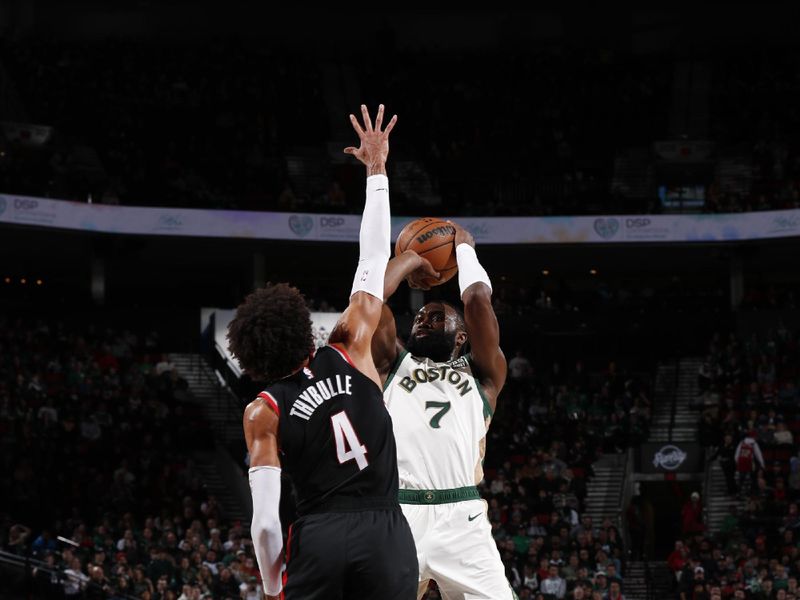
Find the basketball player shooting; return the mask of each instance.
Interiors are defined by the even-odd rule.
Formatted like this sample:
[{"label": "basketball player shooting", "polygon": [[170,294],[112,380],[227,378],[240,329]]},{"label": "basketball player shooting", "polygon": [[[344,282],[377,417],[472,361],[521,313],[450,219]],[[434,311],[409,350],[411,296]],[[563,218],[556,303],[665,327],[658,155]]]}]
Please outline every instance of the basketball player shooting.
[{"label": "basketball player shooting", "polygon": [[[507,364],[499,345],[499,327],[491,302],[492,287],[487,273],[478,261],[472,235],[454,223],[460,293],[464,308],[464,317],[455,306],[442,302],[429,302],[416,314],[409,339],[404,344],[397,338],[394,316],[386,304],[372,346],[374,360],[384,386],[384,398],[392,418],[396,440],[400,482],[399,499],[415,538],[420,578],[418,597],[423,596],[431,578],[436,581],[444,600],[515,598],[491,533],[485,502],[481,500],[476,486],[483,477],[482,465],[487,430],[507,374]],[[406,276],[392,260],[386,274],[387,290],[406,278],[412,287],[427,287],[418,270]],[[463,353],[468,342],[472,352]]]},{"label": "basketball player shooting", "polygon": [[[350,114],[351,122],[360,139],[360,147],[344,149],[367,167],[367,192],[359,239],[360,256],[348,306],[330,336],[329,344],[314,353],[310,313],[300,292],[286,284],[270,284],[250,294],[238,308],[228,330],[229,347],[249,376],[269,384],[244,411],[243,425],[251,462],[249,477],[253,501],[252,538],[267,598],[293,600],[332,600],[350,598],[373,600],[412,600],[417,592],[418,572],[413,538],[398,503],[398,477],[395,439],[369,346],[381,316],[386,271],[390,253],[390,218],[388,184],[385,167],[389,149],[388,138],[397,117],[381,131],[384,109],[381,104],[374,125],[362,104],[363,126]],[[298,519],[289,529],[285,555],[286,568],[282,579],[283,542],[278,510],[281,488],[281,467],[290,477],[296,490]],[[392,260],[397,281],[421,269],[427,276],[436,275],[430,264],[412,252]]]}]

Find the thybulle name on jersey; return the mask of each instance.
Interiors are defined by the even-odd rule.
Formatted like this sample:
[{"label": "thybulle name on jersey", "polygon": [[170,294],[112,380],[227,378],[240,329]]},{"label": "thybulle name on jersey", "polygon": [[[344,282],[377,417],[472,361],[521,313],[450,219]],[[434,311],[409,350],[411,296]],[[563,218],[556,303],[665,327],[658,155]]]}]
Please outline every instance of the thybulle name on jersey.
[{"label": "thybulle name on jersey", "polygon": [[420,384],[430,383],[441,380],[454,386],[461,397],[467,394],[474,389],[470,384],[470,376],[465,373],[459,372],[458,369],[468,367],[468,362],[466,358],[462,357],[452,361],[432,367],[419,368],[411,370],[410,376],[405,376],[401,378],[397,385],[406,391],[410,393]]},{"label": "thybulle name on jersey", "polygon": [[340,375],[336,375],[316,382],[303,391],[294,402],[289,414],[304,420],[309,420],[317,408],[326,401],[336,396],[343,395],[352,395],[352,383],[350,375]]}]

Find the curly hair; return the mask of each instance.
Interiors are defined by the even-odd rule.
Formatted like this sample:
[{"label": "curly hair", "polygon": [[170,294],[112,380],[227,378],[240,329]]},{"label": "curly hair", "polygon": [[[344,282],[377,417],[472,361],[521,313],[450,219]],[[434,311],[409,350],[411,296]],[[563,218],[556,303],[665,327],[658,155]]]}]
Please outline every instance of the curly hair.
[{"label": "curly hair", "polygon": [[298,289],[285,283],[269,284],[253,292],[237,308],[235,316],[228,326],[228,348],[237,359],[245,372],[254,380],[272,382],[290,374],[298,368],[309,355],[314,346],[310,313],[303,296]]}]

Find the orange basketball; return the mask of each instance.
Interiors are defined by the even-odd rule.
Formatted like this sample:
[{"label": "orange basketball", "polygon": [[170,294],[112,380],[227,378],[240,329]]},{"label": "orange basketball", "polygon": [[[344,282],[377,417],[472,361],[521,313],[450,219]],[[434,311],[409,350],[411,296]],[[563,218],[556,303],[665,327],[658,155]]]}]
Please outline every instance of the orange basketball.
[{"label": "orange basketball", "polygon": [[407,224],[399,234],[395,247],[395,254],[399,255],[408,249],[412,250],[429,261],[435,270],[441,274],[441,280],[429,278],[423,282],[427,285],[432,286],[441,285],[453,277],[457,272],[457,265],[454,240],[455,236],[455,226],[439,218],[427,217],[415,220]]}]

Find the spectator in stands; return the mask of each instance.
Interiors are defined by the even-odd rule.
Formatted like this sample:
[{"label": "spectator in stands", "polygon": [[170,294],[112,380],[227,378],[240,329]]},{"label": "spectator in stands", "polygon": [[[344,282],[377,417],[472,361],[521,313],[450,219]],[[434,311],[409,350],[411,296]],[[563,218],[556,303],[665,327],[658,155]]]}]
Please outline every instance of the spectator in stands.
[{"label": "spectator in stands", "polygon": [[682,530],[685,535],[691,535],[705,531],[705,525],[703,522],[703,508],[700,499],[700,494],[696,491],[691,493],[690,498],[684,505],[681,512]]},{"label": "spectator in stands", "polygon": [[242,600],[261,600],[262,596],[257,584],[257,580],[255,576],[251,576],[248,580],[240,585],[240,592]]},{"label": "spectator in stands", "polygon": [[600,569],[595,572],[594,576],[594,580],[593,593],[599,593],[603,598],[608,594],[609,588],[608,580],[606,572]]},{"label": "spectator in stands", "polygon": [[612,580],[609,585],[609,589],[608,594],[603,597],[607,600],[625,600],[625,598],[621,592],[621,583],[617,580]]},{"label": "spectator in stands", "polygon": [[516,382],[523,382],[531,378],[533,374],[533,367],[530,361],[521,350],[517,350],[514,357],[508,362],[509,377]]},{"label": "spectator in stands", "polygon": [[737,447],[734,458],[735,458],[738,477],[738,485],[740,490],[744,488],[748,491],[756,482],[757,468],[764,469],[765,465],[760,447],[756,440],[757,432],[751,429],[747,434],[740,442]]},{"label": "spectator in stands", "polygon": [[564,579],[559,576],[559,565],[551,562],[548,568],[548,576],[541,582],[540,589],[541,593],[554,597],[560,600],[566,595],[566,583]]},{"label": "spectator in stands", "polygon": [[11,553],[23,555],[26,554],[28,541],[31,534],[31,529],[22,524],[15,524],[9,529],[7,551]]},{"label": "spectator in stands", "polygon": [[776,429],[773,435],[774,437],[774,443],[778,445],[784,445],[791,446],[794,442],[792,432],[787,429],[785,421],[783,419],[779,419],[776,425]]},{"label": "spectator in stands", "polygon": [[33,542],[32,549],[35,554],[42,557],[48,552],[54,552],[57,548],[56,542],[53,538],[52,533],[49,529],[45,529]]},{"label": "spectator in stands", "polygon": [[681,578],[682,583],[679,589],[680,600],[692,600],[696,599],[701,600],[705,598],[705,569],[701,566],[697,565],[687,574],[685,569],[684,574]]},{"label": "spectator in stands", "polygon": [[66,600],[71,600],[79,598],[88,583],[90,579],[83,571],[80,558],[76,556],[71,561],[68,568],[64,570],[63,589]]},{"label": "spectator in stands", "polygon": [[683,541],[677,540],[674,549],[667,558],[667,562],[675,577],[676,582],[680,583],[683,573],[688,561],[688,552],[684,545]]}]

